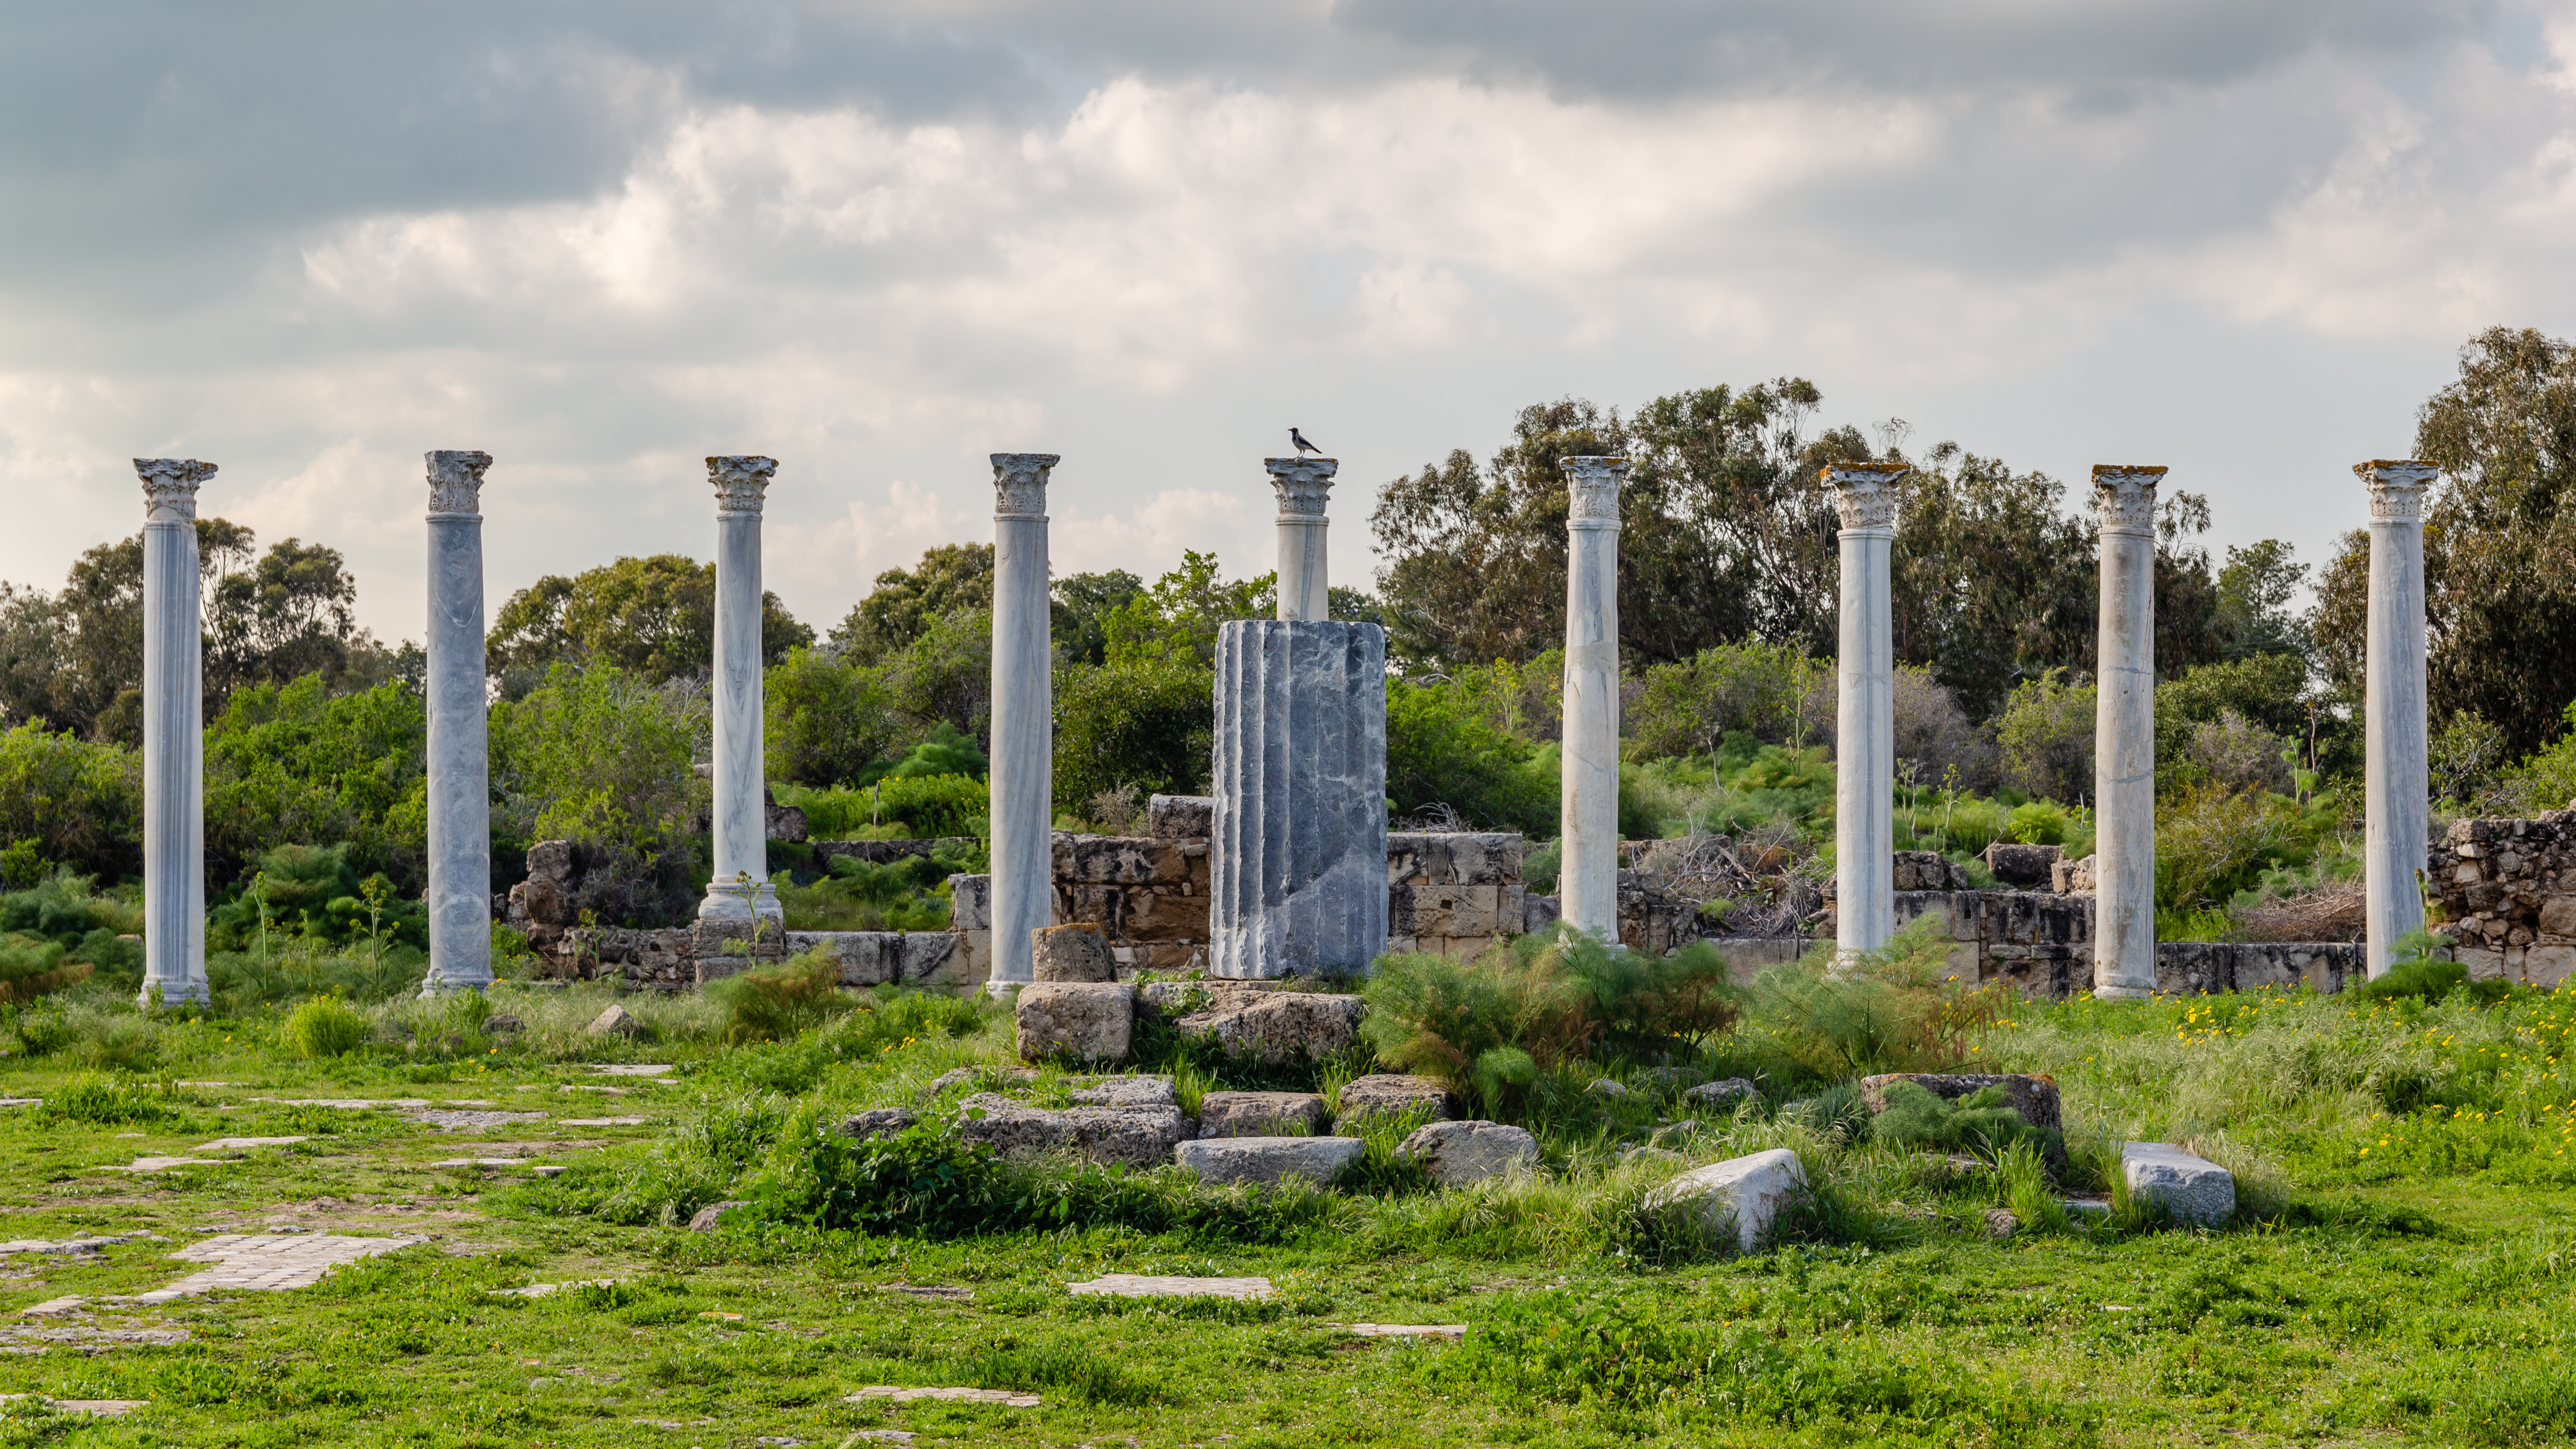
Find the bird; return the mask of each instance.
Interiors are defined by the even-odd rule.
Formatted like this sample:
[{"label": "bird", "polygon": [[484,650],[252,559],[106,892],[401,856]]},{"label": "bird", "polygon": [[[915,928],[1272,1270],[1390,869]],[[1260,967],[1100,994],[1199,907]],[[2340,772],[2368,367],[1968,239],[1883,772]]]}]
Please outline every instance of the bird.
[{"label": "bird", "polygon": [[1290,433],[1293,446],[1300,454],[1312,452],[1320,455],[1322,450],[1305,439],[1298,427],[1292,425]]}]

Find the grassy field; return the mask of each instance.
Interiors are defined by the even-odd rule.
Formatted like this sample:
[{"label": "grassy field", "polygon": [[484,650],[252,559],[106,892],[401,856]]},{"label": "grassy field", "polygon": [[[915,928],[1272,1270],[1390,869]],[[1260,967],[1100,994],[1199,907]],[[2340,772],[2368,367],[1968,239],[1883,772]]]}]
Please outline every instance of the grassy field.
[{"label": "grassy field", "polygon": [[[92,1253],[1,1256],[0,1393],[150,1402],[120,1420],[52,1414],[35,1398],[7,1404],[0,1444],[559,1446],[941,1444],[1110,1445],[1801,1445],[2532,1444],[2565,1442],[2576,1423],[2576,1121],[2564,1055],[2576,994],[2371,1004],[2296,994],[2026,1007],[1977,1036],[1977,1062],[2054,1074],[2064,1090],[2076,1179],[2120,1136],[2188,1141],[2238,1172],[2244,1210],[2226,1233],[2065,1225],[2002,1174],[1958,1171],[1850,1133],[1830,1109],[1764,1102],[1661,1137],[1679,1156],[1620,1155],[1683,1113],[1641,1073],[1619,1112],[1544,1122],[1545,1178],[1442,1193],[1388,1171],[1353,1194],[1225,1192],[1060,1166],[977,1183],[980,1232],[952,1236],[967,1198],[926,1146],[892,1197],[819,1131],[853,1107],[917,1103],[941,1072],[1009,1057],[1002,1017],[885,999],[784,1042],[727,1046],[721,1003],[621,998],[655,1028],[648,1042],[585,1037],[607,993],[500,986],[493,1001],[526,1029],[495,1034],[458,1007],[376,1006],[370,1046],[330,1059],[296,1056],[281,1007],[239,1020],[145,1022],[99,993],[13,1019],[0,1093],[44,1103],[0,1108],[0,1198],[13,1240],[140,1234]],[[1685,1166],[1775,1144],[1799,1147],[1819,1192],[1769,1253],[1727,1257],[1639,1208],[1645,1191]],[[159,1288],[198,1268],[169,1256],[206,1235],[275,1226],[423,1240],[286,1292],[224,1291],[152,1305],[95,1301]],[[1063,1285],[1104,1271],[1271,1277],[1268,1302],[1075,1298]],[[978,1386],[1039,1394],[1038,1408],[845,1400],[867,1385]],[[543,1116],[445,1132],[412,1110],[289,1105],[312,1098],[398,1100]],[[149,1174],[115,1169],[227,1137],[306,1137]],[[1466,1325],[1463,1343],[1360,1338],[1352,1324]],[[717,1197],[756,1201],[713,1233],[687,1231],[687,1215]],[[431,1163],[523,1154],[564,1174]],[[911,1235],[838,1230],[858,1202]],[[2018,1206],[2023,1230],[1991,1241],[1984,1215]],[[184,1343],[108,1342],[102,1333],[184,1330]],[[610,1063],[670,1064],[667,1081],[604,1073]],[[19,1311],[67,1295],[94,1301],[56,1317]],[[583,1284],[536,1299],[503,1293],[537,1283]]]}]

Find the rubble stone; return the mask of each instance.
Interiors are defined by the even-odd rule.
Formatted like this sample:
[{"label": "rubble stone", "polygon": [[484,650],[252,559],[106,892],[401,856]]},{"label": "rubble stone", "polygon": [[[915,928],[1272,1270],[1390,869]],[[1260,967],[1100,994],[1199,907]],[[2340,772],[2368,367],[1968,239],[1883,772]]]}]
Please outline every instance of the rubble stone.
[{"label": "rubble stone", "polygon": [[1296,1179],[1323,1186],[1365,1153],[1365,1144],[1356,1138],[1247,1136],[1179,1142],[1174,1158],[1208,1184],[1276,1184]]},{"label": "rubble stone", "polygon": [[1122,1163],[1142,1170],[1172,1161],[1175,1147],[1187,1138],[1187,1123],[1177,1107],[1078,1106],[1064,1109],[1035,1108],[990,1094],[976,1094],[961,1104],[959,1131],[964,1140],[987,1144],[1007,1156],[1025,1158],[1063,1152],[1098,1162]]},{"label": "rubble stone", "polygon": [[2223,1227],[2233,1220],[2236,1202],[2234,1180],[2227,1170],[2180,1147],[2165,1143],[2125,1142],[2121,1149],[2122,1174],[2133,1199],[2156,1203],[2172,1220],[2189,1226]]},{"label": "rubble stone", "polygon": [[1750,1253],[1767,1241],[1780,1209],[1807,1189],[1801,1161],[1793,1150],[1781,1148],[1729,1160],[1681,1174],[1646,1196],[1643,1205],[1652,1210],[1685,1205],[1695,1208],[1712,1231],[1731,1221],[1740,1251]]},{"label": "rubble stone", "polygon": [[1129,1053],[1135,1002],[1130,987],[1114,983],[1034,983],[1019,990],[1015,1006],[1018,1051],[1023,1060],[1034,1061],[1057,1058],[1104,1062],[1123,1061]]},{"label": "rubble stone", "polygon": [[1452,1099],[1446,1087],[1437,1080],[1425,1077],[1391,1074],[1372,1074],[1355,1079],[1340,1089],[1336,1131],[1349,1132],[1368,1116],[1396,1116],[1425,1111],[1433,1119],[1449,1118]]},{"label": "rubble stone", "polygon": [[1031,933],[1033,980],[1043,983],[1056,982],[1096,983],[1117,981],[1117,969],[1108,942],[1098,926],[1087,921],[1038,929]]},{"label": "rubble stone", "polygon": [[1443,1187],[1463,1187],[1515,1172],[1534,1170],[1539,1155],[1535,1137],[1524,1129],[1488,1121],[1443,1121],[1430,1123],[1409,1134],[1399,1148],[1399,1155],[1420,1164]]},{"label": "rubble stone", "polygon": [[1313,1135],[1324,1133],[1327,1123],[1325,1104],[1320,1094],[1286,1092],[1212,1091],[1204,1094],[1200,1103],[1199,1132],[1200,1139]]}]

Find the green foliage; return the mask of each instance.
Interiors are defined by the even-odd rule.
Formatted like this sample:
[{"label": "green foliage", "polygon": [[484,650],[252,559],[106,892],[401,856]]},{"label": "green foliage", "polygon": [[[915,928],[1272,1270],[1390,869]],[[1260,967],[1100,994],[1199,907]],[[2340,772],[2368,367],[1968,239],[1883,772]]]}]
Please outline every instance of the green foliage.
[{"label": "green foliage", "polygon": [[1047,1390],[1086,1405],[1133,1406],[1157,1403],[1165,1397],[1153,1383],[1129,1371],[1117,1358],[1063,1344],[1049,1347],[992,1349],[968,1359],[964,1377],[975,1387],[1028,1391]]},{"label": "green foliage", "polygon": [[798,647],[764,672],[764,746],[766,767],[776,779],[801,785],[824,786],[856,781],[894,745],[900,726],[892,696],[876,673],[837,654]]},{"label": "green foliage", "polygon": [[2005,779],[2029,795],[2066,802],[2090,801],[2094,781],[2094,744],[2096,692],[2093,686],[2067,684],[2062,669],[2050,668],[2014,686],[1995,725]]},{"label": "green foliage", "polygon": [[1968,1058],[1971,1035],[2000,1016],[2008,987],[1979,987],[1947,976],[1953,945],[1938,918],[1926,917],[1909,926],[1879,951],[1862,953],[1837,968],[1832,947],[1822,947],[1799,962],[1767,968],[1755,978],[1745,1033],[1827,1081],[1894,1071],[1934,1071],[1955,1068]]},{"label": "green foliage", "polygon": [[340,946],[362,940],[426,950],[426,904],[395,897],[390,880],[381,874],[361,878],[350,861],[350,846],[342,843],[325,846],[281,844],[258,856],[256,873],[239,894],[209,912],[209,949],[235,951],[258,947],[264,930],[271,946],[287,936]]},{"label": "green foliage", "polygon": [[2065,807],[2053,801],[2029,801],[2013,808],[2006,822],[2005,836],[2016,842],[2028,844],[2064,844],[2073,823]]},{"label": "green foliage", "polygon": [[1141,578],[1124,570],[1076,574],[1055,580],[1051,592],[1051,632],[1056,653],[1063,663],[1098,666],[1107,663],[1106,616],[1146,590]]},{"label": "green foliage", "polygon": [[[642,558],[625,557],[570,578],[550,575],[515,593],[496,614],[487,645],[489,668],[501,679],[503,697],[514,699],[562,665],[582,669],[605,665],[655,684],[703,673],[712,655],[715,606],[715,567],[673,554]],[[762,598],[762,659],[773,665],[794,648],[813,643],[812,629],[795,621],[771,592]]]},{"label": "green foliage", "polygon": [[2030,1123],[2007,1102],[2002,1087],[1989,1086],[1951,1102],[1909,1079],[1887,1083],[1883,1090],[1885,1109],[1871,1122],[1870,1134],[1875,1139],[1908,1148],[1979,1152],[1993,1158],[2017,1143],[2048,1144],[2052,1134]]},{"label": "green foliage", "polygon": [[2232,661],[2288,654],[2305,659],[2313,647],[2308,620],[2293,608],[2306,588],[2307,565],[2296,562],[2293,546],[2280,540],[2268,539],[2246,546],[2230,545],[2217,576],[2218,626],[2225,658]]},{"label": "green foliage", "polygon": [[1180,567],[1162,576],[1151,588],[1131,596],[1103,615],[1104,661],[1110,666],[1195,664],[1205,669],[1213,666],[1218,631],[1228,621],[1267,617],[1275,613],[1275,574],[1266,574],[1231,582],[1221,579],[1216,555],[1186,550]]},{"label": "green foliage", "polygon": [[2187,786],[2176,798],[2159,806],[2156,823],[2157,904],[2164,909],[2181,909],[2228,901],[2238,892],[2254,886],[2265,869],[2304,860],[2309,852],[2304,819],[2294,802],[2250,788],[2234,790],[2214,784]]},{"label": "green foliage", "polygon": [[236,693],[206,734],[209,863],[218,879],[230,879],[263,852],[286,841],[333,841],[360,868],[421,885],[426,833],[426,717],[420,696],[396,684],[334,697],[321,675],[308,675],[281,688],[261,684]]},{"label": "green foliage", "polygon": [[371,1026],[366,1017],[338,999],[325,996],[306,1000],[289,1015],[284,1027],[284,1039],[296,1054],[307,1059],[327,1059],[345,1055],[363,1046],[371,1034]]},{"label": "green foliage", "polygon": [[877,665],[906,650],[938,621],[958,613],[989,612],[992,602],[994,551],[992,544],[968,542],[928,548],[914,569],[891,568],[877,575],[870,591],[831,634],[832,649],[860,665]]},{"label": "green foliage", "polygon": [[2505,804],[2518,814],[2533,814],[2540,810],[2576,807],[2576,701],[2571,701],[2564,713],[2565,733],[2506,772],[2500,793]]},{"label": "green foliage", "polygon": [[1140,658],[1121,643],[1109,665],[1067,667],[1058,676],[1054,704],[1053,786],[1058,810],[1081,812],[1094,795],[1128,787],[1140,793],[1197,794],[1206,789],[1214,736],[1213,673],[1184,650],[1169,658]]},{"label": "green foliage", "polygon": [[2438,1003],[2465,986],[2468,997],[2482,1004],[2492,1004],[2511,995],[2511,984],[2500,980],[2469,981],[2465,965],[2440,955],[2450,944],[2444,936],[2423,929],[2401,937],[2392,944],[2388,969],[2381,975],[2351,988],[2356,1002],[2389,1002],[2408,1000]]},{"label": "green foliage", "polygon": [[36,1114],[43,1119],[106,1126],[150,1126],[176,1122],[183,1117],[178,1089],[166,1081],[156,1084],[84,1076],[49,1090]]},{"label": "green foliage", "polygon": [[886,778],[907,779],[946,776],[961,776],[982,780],[988,773],[988,761],[973,739],[943,720],[934,724],[930,737],[915,744],[887,774]]},{"label": "green foliage", "polygon": [[791,930],[938,930],[947,927],[951,911],[944,884],[950,875],[987,870],[989,857],[982,848],[944,842],[927,854],[878,863],[841,856],[828,857],[828,874],[808,886],[782,880],[778,888]]},{"label": "green foliage", "polygon": [[1739,733],[1769,745],[1803,746],[1807,720],[1802,707],[1817,680],[1831,672],[1831,662],[1811,659],[1798,644],[1749,642],[1713,646],[1682,662],[1648,666],[1640,675],[1636,702],[1623,708],[1623,728],[1639,758],[1719,753],[1727,734]]},{"label": "green foliage", "polygon": [[810,952],[774,966],[755,968],[708,984],[702,989],[726,1014],[725,1040],[736,1043],[793,1039],[797,1034],[858,1008],[860,1002],[840,989],[840,964],[835,956]]},{"label": "green foliage", "polygon": [[1408,816],[1440,803],[1451,807],[1470,828],[1516,830],[1534,838],[1555,834],[1559,805],[1553,751],[1541,751],[1489,721],[1486,703],[1467,687],[1455,683],[1425,684],[1391,678],[1387,685],[1387,791],[1396,814]]},{"label": "green foliage", "polygon": [[913,639],[878,668],[878,677],[889,695],[898,717],[910,731],[926,731],[943,722],[968,737],[981,741],[989,737],[991,698],[991,610],[957,609],[929,621]]},{"label": "green foliage", "polygon": [[638,904],[601,916],[606,921],[655,924],[694,905],[695,824],[709,793],[690,765],[711,734],[705,690],[685,683],[655,685],[642,676],[604,663],[579,670],[561,664],[548,669],[541,684],[514,702],[501,702],[490,713],[495,842],[563,838],[594,843],[621,855],[648,884],[638,887]]},{"label": "green foliage", "polygon": [[[69,733],[51,733],[39,724],[23,723],[0,733],[0,839],[36,858],[112,881],[141,870],[142,796],[140,754],[118,744],[84,743]],[[12,867],[13,885],[33,884],[20,874],[29,868],[24,863]]]}]

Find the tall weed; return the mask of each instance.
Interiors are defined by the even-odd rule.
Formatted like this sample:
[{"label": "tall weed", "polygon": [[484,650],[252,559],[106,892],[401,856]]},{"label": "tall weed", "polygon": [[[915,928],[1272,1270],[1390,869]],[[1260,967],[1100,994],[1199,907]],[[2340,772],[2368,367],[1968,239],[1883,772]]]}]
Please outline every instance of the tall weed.
[{"label": "tall weed", "polygon": [[1882,949],[1840,964],[1829,946],[1795,963],[1767,968],[1755,978],[1746,1032],[1821,1078],[1831,1080],[1885,1072],[1942,1070],[1966,1063],[1979,1033],[1999,1019],[2012,1000],[2002,983],[1980,986],[1952,979],[1948,973],[1953,945],[1936,917],[1916,921]]}]

